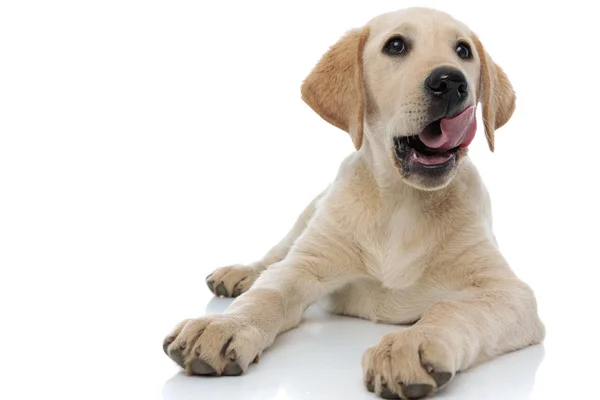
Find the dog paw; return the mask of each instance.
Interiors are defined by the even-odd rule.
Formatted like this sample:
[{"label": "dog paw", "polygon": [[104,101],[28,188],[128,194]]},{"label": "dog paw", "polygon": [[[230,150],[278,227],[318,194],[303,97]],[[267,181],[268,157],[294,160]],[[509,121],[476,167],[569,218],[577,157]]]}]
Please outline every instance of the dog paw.
[{"label": "dog paw", "polygon": [[168,356],[186,371],[187,375],[237,376],[246,371],[250,363],[257,362],[261,352],[261,336],[258,330],[238,317],[230,315],[216,315],[195,319],[184,320],[164,339],[163,349]]},{"label": "dog paw", "polygon": [[363,355],[362,362],[364,384],[369,391],[377,393],[381,397],[387,399],[419,399],[431,395],[449,382],[455,374],[454,359],[453,353],[443,341],[438,339],[437,335],[430,332],[426,333],[417,329],[410,328],[405,331],[389,334],[383,337],[378,345],[367,350]]},{"label": "dog paw", "polygon": [[238,265],[233,265],[219,268],[209,275],[207,276],[206,281],[208,287],[216,296],[231,297],[236,297],[247,291],[251,286],[259,275],[255,268],[250,266]]}]

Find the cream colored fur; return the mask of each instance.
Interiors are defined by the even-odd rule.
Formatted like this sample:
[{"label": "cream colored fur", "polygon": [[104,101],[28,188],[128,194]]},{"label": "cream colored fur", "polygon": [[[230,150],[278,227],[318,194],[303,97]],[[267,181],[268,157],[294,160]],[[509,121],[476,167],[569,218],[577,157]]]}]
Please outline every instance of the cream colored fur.
[{"label": "cream colored fur", "polygon": [[[422,125],[426,106],[419,93],[426,75],[437,65],[451,65],[463,71],[469,82],[471,104],[482,103],[488,139],[493,150],[494,130],[508,121],[514,107],[514,94],[504,73],[489,57],[474,34],[464,25],[442,12],[417,8],[385,14],[370,21],[365,27],[348,33],[328,54],[336,65],[342,52],[349,68],[347,79],[340,70],[335,84],[322,90],[333,90],[356,79],[360,88],[348,88],[340,101],[326,99],[321,91],[327,69],[316,68],[303,87],[303,98],[325,119],[350,133],[358,150],[343,160],[335,181],[306,208],[288,235],[261,260],[253,264],[219,268],[206,279],[217,294],[237,297],[224,314],[183,321],[165,340],[165,351],[189,373],[234,375],[245,371],[280,333],[297,326],[306,307],[323,298],[332,312],[378,321],[415,325],[383,337],[379,343],[366,351],[362,359],[365,387],[384,397],[419,398],[436,392],[458,372],[495,356],[543,341],[545,330],[537,315],[536,301],[530,288],[515,276],[498,249],[492,230],[490,199],[478,172],[465,153],[453,177],[439,187],[426,188],[421,181],[403,175],[392,155],[393,137],[412,134]],[[381,54],[381,45],[392,32],[411,36],[415,52],[394,68]],[[467,64],[455,56],[453,45],[459,38],[471,43],[475,58]]]}]

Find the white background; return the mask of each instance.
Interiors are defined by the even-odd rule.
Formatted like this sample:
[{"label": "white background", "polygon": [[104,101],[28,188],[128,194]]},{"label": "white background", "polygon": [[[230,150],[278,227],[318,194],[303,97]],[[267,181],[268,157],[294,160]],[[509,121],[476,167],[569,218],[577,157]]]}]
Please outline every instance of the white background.
[{"label": "white background", "polygon": [[492,194],[496,235],[515,272],[534,287],[548,332],[546,345],[510,355],[459,377],[442,398],[597,398],[594,388],[598,375],[597,283],[599,234],[598,151],[600,145],[597,44],[600,33],[593,2],[320,1],[316,2],[48,1],[5,0],[0,5],[0,296],[1,317],[0,397],[7,399],[59,398],[66,399],[184,399],[232,397],[269,398],[373,398],[360,383],[360,354],[390,329],[365,322],[321,316],[284,338],[245,377],[220,379],[184,378],[162,352],[161,341],[179,319],[222,310],[227,300],[211,300],[203,278],[217,266],[256,260],[285,234],[303,207],[334,178],[339,162],[354,148],[345,133],[325,123],[300,100],[299,85],[323,52],[350,28],[358,27],[377,14],[412,5],[428,5],[448,11],[476,31],[495,60],[505,69],[517,92],[519,104],[512,120],[497,133],[496,153],[488,153],[481,128],[470,151]]}]

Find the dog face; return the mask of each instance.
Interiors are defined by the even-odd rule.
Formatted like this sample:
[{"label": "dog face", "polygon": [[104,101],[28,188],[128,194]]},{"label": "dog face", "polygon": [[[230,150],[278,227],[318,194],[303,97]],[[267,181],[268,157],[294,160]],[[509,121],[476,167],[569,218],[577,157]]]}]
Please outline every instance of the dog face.
[{"label": "dog face", "polygon": [[382,15],[371,20],[364,28],[350,31],[327,52],[304,82],[302,92],[304,101],[329,123],[349,132],[358,151],[366,139],[377,154],[389,154],[390,166],[397,169],[401,178],[412,186],[425,190],[440,189],[450,182],[474,137],[476,129],[476,105],[481,102],[486,135],[490,149],[494,150],[494,131],[507,122],[515,108],[515,95],[505,74],[491,59],[475,35],[463,24],[444,13],[430,9],[412,8]]}]

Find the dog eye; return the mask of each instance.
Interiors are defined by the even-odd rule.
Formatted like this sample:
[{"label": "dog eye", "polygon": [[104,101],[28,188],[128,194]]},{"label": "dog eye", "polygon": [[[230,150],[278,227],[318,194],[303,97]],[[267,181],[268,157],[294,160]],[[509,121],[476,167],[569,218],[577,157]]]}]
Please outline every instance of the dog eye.
[{"label": "dog eye", "polygon": [[407,49],[405,39],[399,36],[395,36],[388,40],[385,44],[383,50],[385,52],[389,55],[399,55],[405,53]]},{"label": "dog eye", "polygon": [[461,59],[465,60],[470,59],[472,58],[471,54],[471,50],[468,44],[467,44],[463,42],[459,42],[455,50],[457,54]]}]

